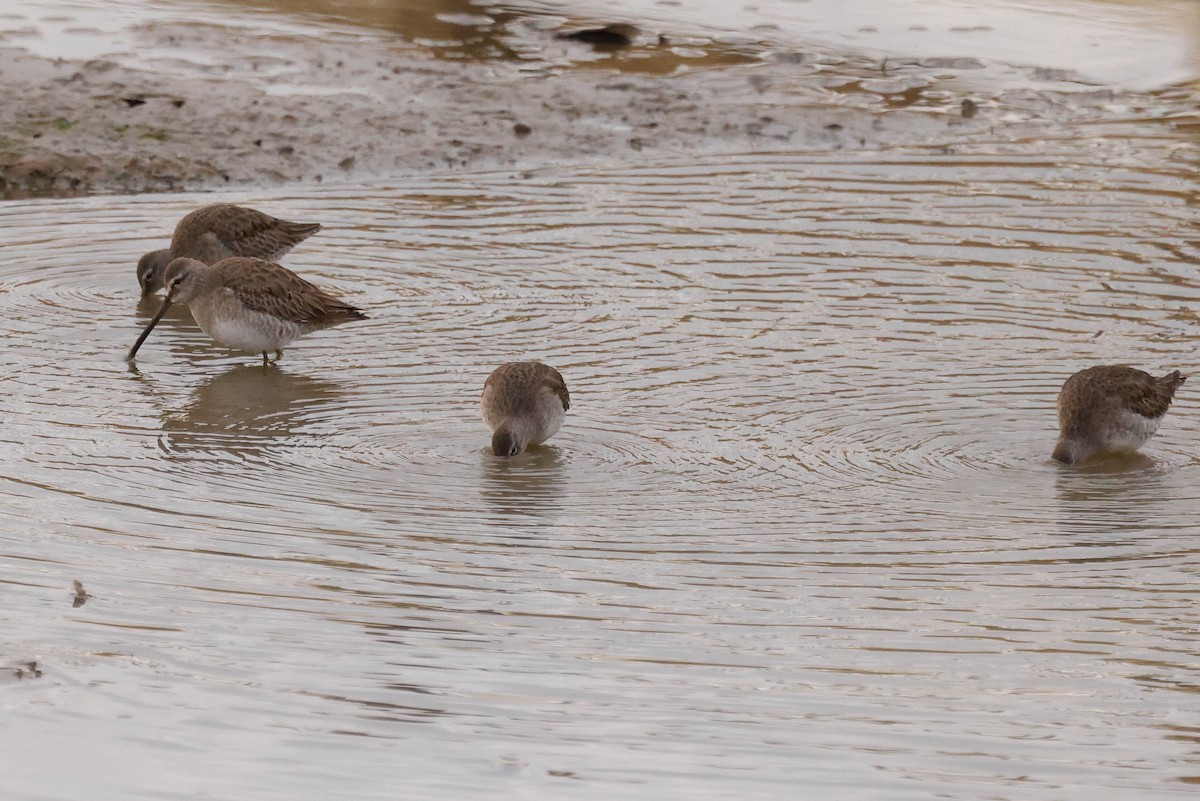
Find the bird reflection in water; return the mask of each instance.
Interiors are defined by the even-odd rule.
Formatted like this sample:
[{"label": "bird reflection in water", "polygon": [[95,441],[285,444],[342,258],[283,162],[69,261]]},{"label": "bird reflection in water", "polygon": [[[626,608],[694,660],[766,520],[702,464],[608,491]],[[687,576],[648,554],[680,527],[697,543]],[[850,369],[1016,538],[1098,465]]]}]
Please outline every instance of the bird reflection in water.
[{"label": "bird reflection in water", "polygon": [[1114,533],[1142,531],[1155,526],[1163,511],[1178,494],[1179,488],[1167,479],[1169,475],[1152,456],[1138,452],[1114,454],[1091,460],[1070,470],[1056,470],[1055,489],[1059,504],[1059,524],[1062,531],[1074,533]]},{"label": "bird reflection in water", "polygon": [[562,496],[567,458],[555,445],[543,445],[533,447],[513,457],[505,458],[493,456],[490,447],[480,451],[482,476],[480,483],[482,497],[505,522],[531,519],[547,519],[562,509]]},{"label": "bird reflection in water", "polygon": [[238,365],[200,384],[183,409],[164,413],[163,427],[171,451],[219,451],[238,456],[255,456],[270,448],[277,448],[292,444],[308,422],[320,415],[320,409],[343,393],[339,383],[315,379],[275,368],[265,369],[260,365]]}]

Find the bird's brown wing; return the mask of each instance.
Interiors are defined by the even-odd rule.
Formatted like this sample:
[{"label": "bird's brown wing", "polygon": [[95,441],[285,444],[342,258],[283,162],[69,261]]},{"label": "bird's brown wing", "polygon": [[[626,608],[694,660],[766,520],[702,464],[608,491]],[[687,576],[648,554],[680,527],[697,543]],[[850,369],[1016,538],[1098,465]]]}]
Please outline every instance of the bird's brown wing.
[{"label": "bird's brown wing", "polygon": [[183,253],[198,244],[201,237],[211,234],[230,252],[238,256],[268,260],[280,257],[300,242],[320,229],[321,225],[314,223],[295,223],[279,219],[254,209],[227,204],[217,204],[201,208],[184,218],[177,227],[172,246],[174,252]]},{"label": "bird's brown wing", "polygon": [[222,286],[233,292],[240,302],[249,309],[302,325],[330,325],[345,321],[366,318],[359,309],[336,298],[282,266],[258,259],[236,257],[223,260],[214,266],[219,272]]},{"label": "bird's brown wing", "polygon": [[568,389],[562,376],[557,370],[551,367],[543,365],[550,373],[546,377],[546,386],[553,390],[562,403],[564,411],[570,409],[570,398]]},{"label": "bird's brown wing", "polygon": [[1160,417],[1166,413],[1172,401],[1176,389],[1181,380],[1177,371],[1162,378],[1155,378],[1143,372],[1132,372],[1126,376],[1129,408],[1140,415],[1150,418]]}]

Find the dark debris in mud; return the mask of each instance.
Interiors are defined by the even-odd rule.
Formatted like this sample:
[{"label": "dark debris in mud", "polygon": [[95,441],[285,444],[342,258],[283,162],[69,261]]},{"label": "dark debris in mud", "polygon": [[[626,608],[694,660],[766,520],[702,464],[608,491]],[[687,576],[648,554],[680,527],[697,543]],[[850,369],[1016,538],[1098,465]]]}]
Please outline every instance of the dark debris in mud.
[{"label": "dark debris in mud", "polygon": [[584,29],[556,34],[556,38],[580,42],[600,47],[626,47],[632,44],[639,32],[636,26],[623,23],[614,23],[601,27]]},{"label": "dark debris in mud", "polygon": [[18,680],[43,678],[43,672],[37,661],[32,660],[7,668],[11,676]]}]

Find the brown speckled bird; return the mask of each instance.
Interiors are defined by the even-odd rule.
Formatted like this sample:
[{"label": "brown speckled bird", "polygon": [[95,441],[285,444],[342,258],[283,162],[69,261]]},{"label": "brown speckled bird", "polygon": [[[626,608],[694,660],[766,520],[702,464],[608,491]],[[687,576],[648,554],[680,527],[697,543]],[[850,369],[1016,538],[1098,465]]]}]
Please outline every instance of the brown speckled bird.
[{"label": "brown speckled bird", "polygon": [[1067,464],[1074,464],[1097,454],[1134,452],[1153,435],[1171,403],[1177,388],[1186,378],[1177,370],[1158,379],[1139,369],[1126,366],[1097,366],[1077,372],[1065,381],[1058,398],[1060,437],[1052,455],[1054,459]]},{"label": "brown speckled bird", "polygon": [[319,223],[299,223],[282,220],[253,209],[230,204],[215,204],[202,207],[186,215],[177,224],[169,248],[148,252],[139,261],[136,274],[144,297],[163,288],[166,267],[176,258],[192,258],[210,265],[231,257],[247,257],[274,262],[281,258],[295,246],[321,229]]},{"label": "brown speckled bird", "polygon": [[173,301],[187,304],[200,328],[219,344],[235,349],[262,353],[265,366],[270,350],[281,356],[281,348],[300,336],[349,321],[367,319],[359,309],[341,301],[280,265],[257,259],[229,257],[211,266],[195,259],[182,258],[173,260],[165,271],[164,281],[167,291],[161,308],[144,330],[126,357],[130,361]]},{"label": "brown speckled bird", "polygon": [[554,435],[560,428],[570,407],[569,393],[561,374],[553,368],[535,361],[505,363],[494,370],[485,383],[481,404],[482,417],[492,431],[492,452],[497,456],[508,457],[521,453],[527,446],[540,444]]}]

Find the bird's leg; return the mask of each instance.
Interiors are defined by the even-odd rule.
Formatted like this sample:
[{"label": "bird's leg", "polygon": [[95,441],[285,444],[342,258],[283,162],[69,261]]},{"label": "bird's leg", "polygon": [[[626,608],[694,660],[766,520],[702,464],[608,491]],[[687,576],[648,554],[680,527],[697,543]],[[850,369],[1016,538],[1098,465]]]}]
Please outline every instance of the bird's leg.
[{"label": "bird's leg", "polygon": [[[272,363],[269,357],[269,351],[262,351],[263,363],[264,368],[268,366]],[[278,349],[275,352],[275,361],[278,361],[282,356],[282,351]]]}]

